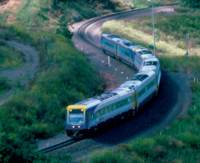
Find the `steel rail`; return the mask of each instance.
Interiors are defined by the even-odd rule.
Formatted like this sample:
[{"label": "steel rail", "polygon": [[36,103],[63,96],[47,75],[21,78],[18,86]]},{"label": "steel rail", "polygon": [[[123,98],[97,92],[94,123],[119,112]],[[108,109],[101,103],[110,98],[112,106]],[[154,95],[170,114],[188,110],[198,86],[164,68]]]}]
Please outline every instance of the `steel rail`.
[{"label": "steel rail", "polygon": [[49,147],[40,149],[39,152],[47,153],[52,152],[57,150],[68,146],[76,143],[80,141],[80,139],[75,139],[71,138],[73,139],[69,139],[60,143],[50,146]]}]

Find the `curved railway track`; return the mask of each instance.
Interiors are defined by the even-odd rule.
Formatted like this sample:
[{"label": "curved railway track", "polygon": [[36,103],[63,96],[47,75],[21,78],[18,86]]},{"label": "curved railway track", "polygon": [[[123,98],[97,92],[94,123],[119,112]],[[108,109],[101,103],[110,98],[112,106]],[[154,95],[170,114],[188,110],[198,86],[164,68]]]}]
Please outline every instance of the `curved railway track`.
[{"label": "curved railway track", "polygon": [[[185,108],[189,106],[190,102],[190,98],[188,95],[190,91],[188,83],[186,81],[181,88],[176,80],[188,81],[183,74],[169,74],[168,72],[164,72],[163,76],[164,76],[161,82],[161,88],[162,93],[160,93],[158,99],[152,101],[148,106],[149,108],[144,111],[139,113],[138,116],[131,120],[111,129],[112,130],[105,131],[105,134],[100,133],[98,136],[91,139],[90,146],[85,147],[84,141],[88,143],[89,140],[78,140],[84,143],[82,145],[76,146],[76,140],[70,139],[66,141],[39,150],[46,153],[58,150],[59,149],[70,146],[71,148],[65,150],[65,154],[67,152],[75,156],[79,155],[79,151],[83,150],[83,153],[88,153],[90,150],[93,151],[92,144],[95,144],[94,146],[98,146],[97,144],[101,144],[100,147],[110,145],[115,145],[128,140],[144,133],[146,134],[150,134],[168,125],[172,120],[176,118],[179,113]],[[74,32],[74,39],[73,39],[75,46],[85,53],[89,56],[93,55],[88,52],[89,47],[93,47],[97,49],[96,53],[101,51],[98,41],[98,36],[95,38],[90,35],[95,30],[99,29],[105,21],[113,19],[126,19],[128,18],[149,15],[150,9],[139,9],[137,10],[132,10],[103,16],[91,19],[82,23]],[[171,8],[170,6],[168,7],[161,7],[155,8],[155,12],[162,12],[166,11]],[[85,44],[85,41],[87,45],[85,49],[77,44],[77,42],[81,42]],[[133,69],[129,74],[129,75],[133,73]],[[118,136],[117,137],[117,133],[122,133]],[[123,79],[125,82],[126,78]],[[130,70],[130,68],[126,70]],[[159,109],[162,108],[163,110]]]}]

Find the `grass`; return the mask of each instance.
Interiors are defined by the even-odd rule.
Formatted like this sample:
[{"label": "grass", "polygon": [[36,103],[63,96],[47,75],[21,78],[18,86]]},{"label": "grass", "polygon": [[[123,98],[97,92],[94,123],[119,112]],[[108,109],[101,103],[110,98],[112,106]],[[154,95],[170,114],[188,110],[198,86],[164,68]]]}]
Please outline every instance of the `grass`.
[{"label": "grass", "polygon": [[165,5],[175,3],[178,1],[176,0],[164,0],[166,1],[160,0],[152,0],[152,2],[150,2],[146,0],[132,0],[133,6],[137,8],[139,8],[150,7],[153,3],[154,6]]},{"label": "grass", "polygon": [[10,85],[8,81],[4,78],[0,78],[0,95],[5,91],[9,89],[10,89]]},{"label": "grass", "polygon": [[[198,10],[192,10],[179,8],[175,15],[170,16],[160,15],[158,17],[159,22],[157,22],[157,31],[160,36],[159,41],[157,39],[157,48],[162,67],[170,71],[181,71],[195,76],[198,79],[191,82],[192,96],[192,104],[189,109],[187,114],[179,118],[169,127],[150,137],[144,137],[135,139],[128,144],[123,144],[113,148],[109,155],[105,155],[108,151],[106,150],[102,151],[98,151],[98,156],[95,152],[90,159],[92,163],[108,162],[119,155],[120,157],[119,162],[139,162],[143,163],[158,162],[174,162],[178,163],[187,162],[198,162],[200,159],[200,137],[199,139],[200,131],[200,88],[199,71],[200,67],[199,40],[200,39],[199,35],[194,34],[199,32],[198,26],[200,22],[198,20],[200,16]],[[132,22],[127,22],[119,21],[121,22],[112,21],[104,24],[104,31],[111,32],[120,35],[149,48],[152,48],[151,23],[149,18],[145,17],[146,18],[139,19]],[[191,45],[190,54],[187,58],[185,55],[185,48],[183,43],[184,37],[186,31],[189,31],[191,35],[193,44]]]},{"label": "grass", "polygon": [[[40,0],[30,1],[23,0],[22,5],[14,15],[16,19],[12,19],[12,21],[5,16],[10,12],[0,15],[0,29],[4,32],[0,32],[0,37],[7,40],[12,39],[32,45],[39,51],[41,66],[35,78],[27,88],[18,90],[11,100],[4,105],[0,107],[0,162],[30,162],[38,160],[57,162],[58,158],[48,158],[37,153],[35,144],[36,140],[49,137],[59,132],[64,130],[65,110],[66,106],[100,93],[104,88],[104,83],[95,68],[91,66],[90,61],[81,53],[75,49],[70,39],[70,35],[66,29],[67,23],[71,21],[76,21],[76,14],[81,16],[81,19],[98,14],[95,10],[96,4],[89,5],[81,1],[79,5],[77,3],[73,2],[67,5],[62,5],[63,1],[58,5],[62,6],[55,10],[51,9],[51,1],[47,0],[41,1]],[[68,11],[73,11],[74,15]]]},{"label": "grass", "polygon": [[24,63],[23,62],[22,54],[19,52],[10,47],[9,47],[2,43],[0,43],[0,69],[15,68],[20,66]]}]

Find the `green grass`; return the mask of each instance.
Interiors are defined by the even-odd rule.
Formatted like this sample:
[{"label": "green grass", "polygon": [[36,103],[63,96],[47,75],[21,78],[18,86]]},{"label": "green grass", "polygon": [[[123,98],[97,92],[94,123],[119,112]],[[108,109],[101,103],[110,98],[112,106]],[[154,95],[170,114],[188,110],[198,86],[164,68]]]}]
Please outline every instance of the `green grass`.
[{"label": "green grass", "polygon": [[[4,32],[0,32],[0,37],[6,39],[13,39],[34,46],[39,52],[41,66],[35,78],[27,88],[19,89],[12,99],[3,106],[0,107],[0,162],[31,162],[34,160],[47,160],[47,157],[38,154],[36,151],[35,143],[37,139],[46,138],[54,135],[59,132],[64,130],[64,122],[66,113],[65,108],[67,105],[72,104],[86,98],[99,94],[104,88],[104,83],[95,68],[91,65],[89,60],[81,53],[75,49],[71,41],[66,28],[67,23],[71,21],[70,16],[72,10],[82,18],[96,15],[98,14],[93,7],[97,6],[94,4],[89,5],[81,2],[80,6],[73,2],[72,6],[63,6],[54,11],[51,7],[51,1],[46,0],[42,1],[37,0],[33,1],[22,0],[22,5],[16,14],[16,19],[8,24],[5,16],[0,23],[0,29]],[[48,158],[48,162],[58,162],[53,160],[59,160],[56,158]],[[75,16],[71,17],[75,22]],[[92,11],[86,11],[88,10],[92,9]]]},{"label": "green grass", "polygon": [[0,95],[7,90],[10,89],[10,85],[8,81],[6,79],[2,78],[0,78]]},{"label": "green grass", "polygon": [[[199,10],[179,9],[175,16],[169,16],[159,15],[157,24],[158,32],[160,36],[160,41],[157,40],[158,55],[161,61],[162,68],[171,71],[181,71],[195,76],[197,79],[191,82],[192,96],[192,104],[189,109],[187,114],[180,117],[169,127],[150,137],[144,137],[135,139],[128,144],[124,144],[114,147],[112,151],[109,151],[109,155],[106,156],[107,150],[101,151],[97,151],[98,155],[94,153],[91,157],[91,162],[96,163],[112,161],[114,157],[120,156],[119,162],[139,162],[143,163],[154,162],[174,162],[179,163],[186,162],[198,162],[200,159],[200,116],[200,81],[199,77],[200,63],[199,46],[199,42],[200,36],[194,34],[199,32]],[[104,24],[104,31],[111,32],[120,35],[149,48],[152,48],[151,25],[151,19],[146,17],[132,22],[118,22],[112,21]],[[183,52],[185,52],[183,43],[184,37],[186,31],[190,31],[193,42],[191,46],[192,50],[190,48],[190,56],[186,57]]]},{"label": "green grass", "polygon": [[152,2],[150,2],[147,0],[132,0],[133,6],[137,8],[139,8],[150,7],[153,3],[154,6],[165,5],[175,3],[178,1],[176,0],[163,0],[165,1],[161,0],[152,0]]},{"label": "green grass", "polygon": [[10,47],[6,46],[6,44],[4,44],[0,43],[0,69],[11,68],[16,68],[22,65],[23,63],[23,61],[22,54],[19,52]]}]

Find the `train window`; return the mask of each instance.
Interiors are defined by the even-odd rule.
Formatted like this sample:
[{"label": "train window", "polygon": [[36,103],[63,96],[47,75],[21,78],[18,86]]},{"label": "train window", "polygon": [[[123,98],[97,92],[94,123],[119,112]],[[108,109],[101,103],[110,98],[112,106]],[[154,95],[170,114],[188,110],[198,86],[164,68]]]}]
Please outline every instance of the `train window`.
[{"label": "train window", "polygon": [[103,101],[104,100],[114,96],[118,94],[115,93],[110,92],[106,93],[105,93],[98,97],[96,98]]},{"label": "train window", "polygon": [[139,75],[135,75],[132,79],[132,80],[136,80],[143,81],[144,80],[149,76],[145,74],[137,74]]},{"label": "train window", "polygon": [[135,90],[135,86],[131,86],[127,88],[131,89],[129,90]]},{"label": "train window", "polygon": [[143,63],[145,64],[143,65],[148,66],[152,65],[157,66],[158,64],[158,62],[156,61],[148,61]]},{"label": "train window", "polygon": [[142,50],[138,53],[143,54],[151,54],[153,53],[149,50]]}]

